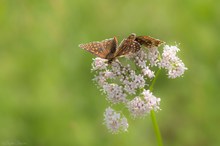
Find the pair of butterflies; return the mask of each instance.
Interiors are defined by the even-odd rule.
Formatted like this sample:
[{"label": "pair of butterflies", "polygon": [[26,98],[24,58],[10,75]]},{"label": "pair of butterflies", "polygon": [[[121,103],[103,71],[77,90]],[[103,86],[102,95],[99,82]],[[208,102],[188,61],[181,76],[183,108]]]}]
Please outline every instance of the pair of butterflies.
[{"label": "pair of butterflies", "polygon": [[147,36],[136,36],[136,34],[132,33],[132,34],[127,37],[127,38],[122,40],[122,41],[119,46],[118,43],[118,41],[116,37],[110,38],[112,39],[107,39],[100,42],[92,42],[84,44],[80,44],[79,47],[93,54],[98,57],[109,60],[108,61],[108,63],[110,63],[116,59],[117,57],[134,54],[140,50],[142,45],[148,48],[158,47],[160,45],[164,42],[154,38]]}]

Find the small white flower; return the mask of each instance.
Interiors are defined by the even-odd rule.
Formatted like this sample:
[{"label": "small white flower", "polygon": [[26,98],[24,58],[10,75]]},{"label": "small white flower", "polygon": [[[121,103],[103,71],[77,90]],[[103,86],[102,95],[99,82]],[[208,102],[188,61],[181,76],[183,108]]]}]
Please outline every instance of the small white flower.
[{"label": "small white flower", "polygon": [[116,75],[112,72],[108,70],[106,70],[105,73],[105,75],[104,75],[106,78],[113,79],[115,76]]},{"label": "small white flower", "polygon": [[141,48],[141,50],[137,52],[135,57],[134,58],[135,64],[141,68],[145,68],[146,67],[147,59],[147,54],[145,52],[145,50],[144,52]]},{"label": "small white flower", "polygon": [[104,123],[110,132],[114,133],[114,134],[119,132],[122,131],[127,131],[128,125],[127,120],[124,116],[123,118],[120,113],[118,113],[112,109],[113,108],[108,107],[105,112],[104,115]]},{"label": "small white flower", "polygon": [[182,76],[184,73],[186,69],[187,71],[187,69],[182,61],[183,60],[179,60],[175,62],[174,66],[170,69],[168,71],[168,77],[174,79],[174,78]]},{"label": "small white flower", "polygon": [[124,86],[124,90],[130,94],[135,94],[136,93],[136,89],[134,84],[131,82],[125,79],[123,82]]},{"label": "small white flower", "polygon": [[121,120],[121,125],[120,123],[122,131],[125,131],[126,132],[128,128],[128,126],[129,126],[126,118],[124,117],[122,117]]},{"label": "small white flower", "polygon": [[148,59],[150,62],[151,66],[157,66],[157,64],[159,61],[158,56],[159,58],[159,53],[158,48],[154,47],[152,48],[148,48]]},{"label": "small white flower", "polygon": [[145,68],[146,66],[146,61],[138,60],[137,63],[138,66],[142,68]]},{"label": "small white flower", "polygon": [[107,69],[105,68],[109,65],[106,63],[106,59],[101,59],[103,58],[96,57],[93,61],[92,66],[92,70],[100,70]]},{"label": "small white flower", "polygon": [[144,75],[145,77],[146,75],[150,78],[151,78],[155,77],[154,72],[155,71],[150,70],[148,66],[146,67],[143,69],[142,68],[142,72]]},{"label": "small white flower", "polygon": [[101,76],[97,76],[92,80],[96,81],[99,86],[101,86],[105,85],[106,81],[107,80],[103,77]]},{"label": "small white flower", "polygon": [[151,90],[144,90],[142,94],[143,95],[148,108],[151,110],[158,111],[156,110],[160,110],[160,106],[159,108],[160,102],[160,98],[156,98],[150,91]]},{"label": "small white flower", "polygon": [[129,110],[131,114],[134,118],[141,117],[145,116],[148,112],[149,113],[150,110],[148,106],[144,100],[143,100],[139,97],[135,97],[134,99],[127,103],[128,110]]},{"label": "small white flower", "polygon": [[126,102],[126,95],[123,91],[123,90],[122,86],[120,86],[116,84],[112,84],[114,83],[111,84],[107,84],[103,85],[103,89],[104,93],[108,94],[107,95],[107,99],[111,102],[115,104],[118,103],[122,102]]},{"label": "small white flower", "polygon": [[120,63],[117,59],[116,61],[113,61],[111,65],[112,72],[117,75],[121,75],[121,68]]},{"label": "small white flower", "polygon": [[168,70],[168,77],[170,78],[174,78],[182,76],[187,68],[186,68],[184,63],[176,56],[176,54],[179,50],[180,49],[175,46],[171,46],[165,45],[164,48],[162,55],[162,59],[160,63],[159,62],[160,67],[164,68]]},{"label": "small white flower", "polygon": [[145,49],[141,49],[136,53],[136,57],[141,60],[146,60],[147,59],[147,55],[145,51],[143,50]]},{"label": "small white flower", "polygon": [[136,84],[135,87],[138,88],[143,88],[145,86],[145,82],[144,78],[140,73],[139,75],[135,75],[134,82]]},{"label": "small white flower", "polygon": [[129,78],[132,80],[134,80],[136,75],[136,74],[134,70],[130,70]]},{"label": "small white flower", "polygon": [[152,94],[149,90],[144,90],[141,95],[143,95],[143,99],[140,97],[136,97],[132,100],[127,103],[128,110],[129,110],[131,114],[134,118],[143,117],[150,113],[151,109],[152,110],[156,111],[161,109],[159,108],[160,102],[160,98],[157,98],[153,95]]}]

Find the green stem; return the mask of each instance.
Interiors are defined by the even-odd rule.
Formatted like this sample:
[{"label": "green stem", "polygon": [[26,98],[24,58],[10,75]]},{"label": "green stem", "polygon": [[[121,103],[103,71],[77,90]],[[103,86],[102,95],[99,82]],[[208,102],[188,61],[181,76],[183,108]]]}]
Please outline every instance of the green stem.
[{"label": "green stem", "polygon": [[[154,129],[158,144],[158,146],[163,146],[163,144],[160,132],[159,127],[157,123],[157,122],[154,110],[151,110],[151,117]],[[161,69],[159,69],[156,74],[155,77],[152,82],[150,87],[149,88],[149,89],[152,93],[154,85],[160,73]]]},{"label": "green stem", "polygon": [[156,73],[155,77],[152,82],[149,88],[149,89],[152,93],[153,89],[153,88],[158,77],[161,71],[161,69],[159,69]]},{"label": "green stem", "polygon": [[155,114],[154,110],[151,110],[151,117],[154,129],[157,140],[158,146],[163,146],[163,144],[160,132],[159,127],[157,123]]}]

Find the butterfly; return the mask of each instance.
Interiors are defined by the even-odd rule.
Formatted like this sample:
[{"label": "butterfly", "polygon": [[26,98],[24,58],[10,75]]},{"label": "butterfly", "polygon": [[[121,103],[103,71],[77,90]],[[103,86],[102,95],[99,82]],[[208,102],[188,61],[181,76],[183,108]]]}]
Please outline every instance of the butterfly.
[{"label": "butterfly", "polygon": [[154,37],[146,36],[138,36],[135,38],[135,42],[136,41],[142,45],[148,48],[151,48],[158,47],[162,44],[165,43],[165,42],[158,39],[152,38]]},{"label": "butterfly", "polygon": [[80,44],[79,47],[93,54],[98,57],[109,60],[108,61],[108,63],[110,63],[118,57],[131,55],[137,52],[141,49],[141,45],[142,45],[148,48],[158,47],[159,45],[163,43],[164,42],[159,40],[148,36],[136,36],[136,34],[132,33],[132,34],[127,37],[127,38],[122,40],[122,41],[119,46],[118,43],[118,41],[116,37],[110,38],[112,39],[107,39],[100,42],[92,42],[84,44]]},{"label": "butterfly", "polygon": [[139,43],[135,40],[136,36],[135,34],[131,34],[125,39],[118,45],[118,41],[116,37],[110,38],[112,39],[107,39],[100,42],[92,42],[84,44],[80,44],[79,47],[93,54],[98,57],[105,59],[107,59],[109,63],[110,63],[116,59],[118,57],[119,57],[132,54],[140,50],[141,46],[140,43]]}]

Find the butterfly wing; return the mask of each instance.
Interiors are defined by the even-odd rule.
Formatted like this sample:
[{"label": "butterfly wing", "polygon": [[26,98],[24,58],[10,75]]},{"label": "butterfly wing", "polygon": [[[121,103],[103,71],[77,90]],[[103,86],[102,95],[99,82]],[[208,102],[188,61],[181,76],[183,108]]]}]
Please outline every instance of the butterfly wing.
[{"label": "butterfly wing", "polygon": [[158,47],[159,46],[164,43],[163,41],[153,38],[149,36],[139,36],[134,39],[142,45],[148,48]]},{"label": "butterfly wing", "polygon": [[113,38],[104,40],[100,42],[92,42],[84,44],[80,44],[79,47],[93,54],[98,57],[105,59],[110,59],[108,58],[112,55],[109,54],[114,54],[116,50],[117,46],[117,38],[115,37]]},{"label": "butterfly wing", "polygon": [[135,53],[140,50],[141,46],[137,41],[135,41],[136,36],[134,35],[136,34],[131,34],[129,37],[123,40],[117,49],[116,54],[115,52],[115,57],[121,56],[128,55]]}]

